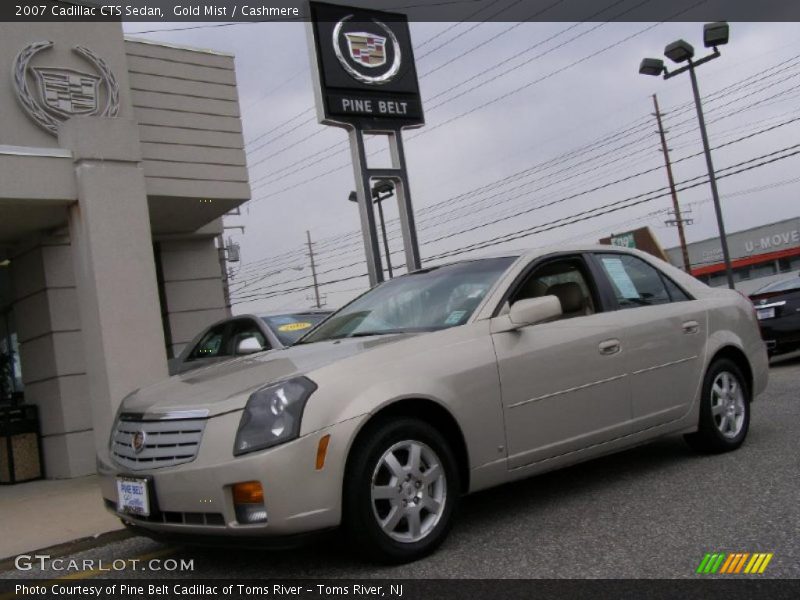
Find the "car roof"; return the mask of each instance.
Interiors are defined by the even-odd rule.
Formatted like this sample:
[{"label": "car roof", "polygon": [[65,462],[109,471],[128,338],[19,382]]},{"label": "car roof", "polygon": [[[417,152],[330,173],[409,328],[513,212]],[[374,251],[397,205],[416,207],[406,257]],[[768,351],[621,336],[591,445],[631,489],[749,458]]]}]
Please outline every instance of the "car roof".
[{"label": "car roof", "polygon": [[[261,318],[294,315],[312,315],[316,314],[321,315],[326,315],[331,313],[334,311],[327,309],[318,309],[314,308],[310,309],[304,309],[275,311],[254,313],[251,315]],[[240,317],[245,315],[235,315]]]}]

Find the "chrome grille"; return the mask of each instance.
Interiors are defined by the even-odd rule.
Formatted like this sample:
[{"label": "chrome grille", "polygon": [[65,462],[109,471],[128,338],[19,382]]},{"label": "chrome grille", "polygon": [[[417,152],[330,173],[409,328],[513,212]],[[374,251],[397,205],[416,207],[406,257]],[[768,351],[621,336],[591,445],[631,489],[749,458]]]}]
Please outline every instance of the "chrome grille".
[{"label": "chrome grille", "polygon": [[[116,462],[133,471],[168,467],[190,462],[196,458],[207,419],[171,417],[167,419],[149,420],[140,416],[122,414],[116,423],[111,441],[111,453]],[[134,438],[138,435],[142,438],[139,452],[134,447]]]}]

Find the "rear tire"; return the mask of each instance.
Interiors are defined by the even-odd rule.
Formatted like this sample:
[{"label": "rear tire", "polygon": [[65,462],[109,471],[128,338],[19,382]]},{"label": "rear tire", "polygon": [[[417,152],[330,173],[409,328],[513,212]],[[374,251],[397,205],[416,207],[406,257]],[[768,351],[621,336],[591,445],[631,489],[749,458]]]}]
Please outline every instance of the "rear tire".
[{"label": "rear tire", "polygon": [[459,474],[455,457],[445,438],[432,426],[417,419],[401,417],[391,421],[379,422],[371,426],[353,449],[345,477],[343,523],[348,534],[357,548],[367,559],[385,563],[396,564],[413,561],[433,552],[444,540],[449,531],[460,494]]},{"label": "rear tire", "polygon": [[724,358],[713,361],[704,378],[698,424],[698,431],[685,436],[685,440],[692,449],[704,453],[720,453],[734,450],[740,447],[746,438],[749,429],[751,397],[749,388],[740,368],[731,359]]}]

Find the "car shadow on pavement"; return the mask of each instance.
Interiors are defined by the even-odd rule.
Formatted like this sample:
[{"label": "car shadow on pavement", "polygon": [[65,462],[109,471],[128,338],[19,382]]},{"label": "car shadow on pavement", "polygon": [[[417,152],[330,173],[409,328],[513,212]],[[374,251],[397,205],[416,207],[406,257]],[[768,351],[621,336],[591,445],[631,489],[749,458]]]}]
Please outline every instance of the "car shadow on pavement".
[{"label": "car shadow on pavement", "polygon": [[[660,471],[681,469],[683,463],[701,458],[686,446],[680,436],[673,436],[625,451],[480,492],[464,497],[450,537],[459,539],[458,545],[481,543],[496,526],[513,527],[517,518],[550,510],[553,505],[571,497],[580,505],[616,486],[628,487],[641,478],[650,478]],[[278,551],[260,551],[225,548],[187,548],[183,551],[202,569],[206,565],[216,573],[224,574],[228,565],[237,572],[266,577],[323,577],[328,574],[344,577],[373,576],[408,577],[408,569],[401,567],[379,567],[355,552],[340,531],[325,533],[310,543],[298,548]],[[447,541],[443,550],[452,544]]]}]

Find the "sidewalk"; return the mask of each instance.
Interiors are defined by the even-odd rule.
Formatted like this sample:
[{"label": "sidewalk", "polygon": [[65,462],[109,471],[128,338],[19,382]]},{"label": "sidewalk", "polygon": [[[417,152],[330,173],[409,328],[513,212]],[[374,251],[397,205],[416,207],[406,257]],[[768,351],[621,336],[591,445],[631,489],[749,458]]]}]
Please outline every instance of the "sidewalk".
[{"label": "sidewalk", "polygon": [[96,475],[79,478],[64,480],[45,480],[0,487],[0,520],[2,532],[0,539],[0,559],[123,528],[120,521],[104,509]]}]

